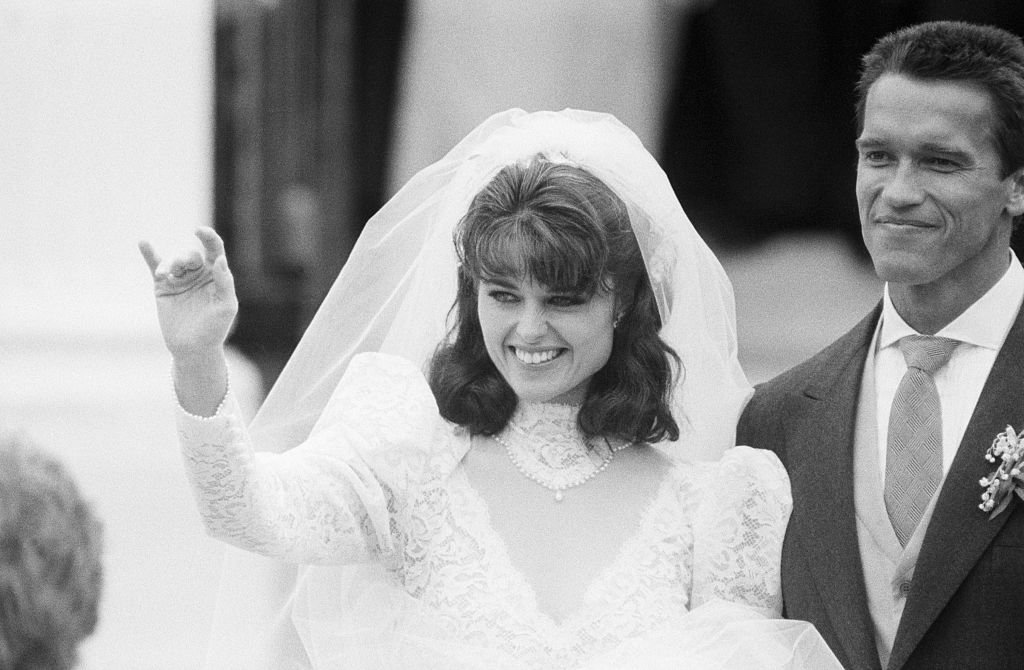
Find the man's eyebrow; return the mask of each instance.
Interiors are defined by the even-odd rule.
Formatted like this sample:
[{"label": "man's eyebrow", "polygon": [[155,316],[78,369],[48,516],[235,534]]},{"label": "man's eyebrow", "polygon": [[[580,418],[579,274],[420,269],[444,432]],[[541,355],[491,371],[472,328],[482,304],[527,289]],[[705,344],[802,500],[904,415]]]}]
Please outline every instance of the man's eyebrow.
[{"label": "man's eyebrow", "polygon": [[943,154],[952,156],[956,156],[965,158],[969,156],[968,152],[954,146],[948,144],[938,143],[933,143],[929,142],[924,144],[921,148],[926,152]]},{"label": "man's eyebrow", "polygon": [[883,140],[870,136],[857,138],[854,143],[856,148],[860,149],[881,146],[885,144]]},{"label": "man's eyebrow", "polygon": [[[953,156],[965,159],[969,158],[969,153],[953,145],[937,142],[925,142],[916,149],[919,152],[943,154],[949,156]],[[887,146],[887,142],[879,138],[869,136],[855,139],[855,147],[862,150]]]}]

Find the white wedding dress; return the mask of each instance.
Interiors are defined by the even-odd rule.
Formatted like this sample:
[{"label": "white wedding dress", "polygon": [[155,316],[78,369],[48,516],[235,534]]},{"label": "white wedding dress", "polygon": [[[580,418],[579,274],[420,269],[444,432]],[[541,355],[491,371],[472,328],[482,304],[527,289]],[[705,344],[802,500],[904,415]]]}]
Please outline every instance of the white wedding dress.
[{"label": "white wedding dress", "polygon": [[[805,668],[818,670],[840,666],[809,624],[781,620],[780,551],[791,504],[787,475],[773,453],[742,447],[731,449],[718,462],[674,464],[664,479],[635,532],[587,589],[581,607],[560,622],[545,614],[529,581],[513,564],[503,540],[490,523],[488,507],[469,482],[462,463],[470,444],[468,432],[441,419],[423,374],[406,359],[380,354],[357,355],[305,444],[280,454],[254,451],[231,396],[216,416],[204,420],[178,411],[179,432],[189,474],[203,519],[211,535],[245,549],[307,566],[290,613],[315,670],[386,668],[503,669]],[[521,407],[520,420],[533,422],[537,430],[570,430],[574,417],[561,406]]]}]

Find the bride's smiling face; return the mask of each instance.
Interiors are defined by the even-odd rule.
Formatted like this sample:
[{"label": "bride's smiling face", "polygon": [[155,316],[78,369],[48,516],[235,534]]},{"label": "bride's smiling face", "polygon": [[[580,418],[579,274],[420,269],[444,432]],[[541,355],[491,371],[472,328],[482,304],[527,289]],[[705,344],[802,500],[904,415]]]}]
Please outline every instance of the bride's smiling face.
[{"label": "bride's smiling face", "polygon": [[578,404],[584,399],[588,382],[609,360],[612,347],[615,302],[613,290],[600,289],[591,296],[556,292],[531,280],[505,278],[478,282],[477,309],[484,341],[489,357],[520,400],[530,402],[556,402]]}]

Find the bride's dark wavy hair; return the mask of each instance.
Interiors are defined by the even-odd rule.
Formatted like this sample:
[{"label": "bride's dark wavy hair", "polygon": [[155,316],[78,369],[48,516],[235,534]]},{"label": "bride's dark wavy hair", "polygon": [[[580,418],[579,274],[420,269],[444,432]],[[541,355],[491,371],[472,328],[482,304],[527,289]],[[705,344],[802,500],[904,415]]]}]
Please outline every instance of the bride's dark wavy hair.
[{"label": "bride's dark wavy hair", "polygon": [[638,443],[679,438],[679,428],[670,411],[670,395],[679,357],[660,337],[661,319],[624,201],[601,181],[581,168],[536,158],[527,164],[507,165],[474,199],[453,234],[459,261],[457,296],[452,308],[454,323],[446,339],[435,352],[430,363],[429,382],[443,418],[467,428],[473,434],[493,435],[502,431],[516,409],[518,397],[496,368],[486,350],[477,309],[478,283],[502,278],[531,279],[554,292],[591,296],[601,289],[614,291],[617,320],[609,361],[591,378],[577,419],[583,435],[619,438]]}]

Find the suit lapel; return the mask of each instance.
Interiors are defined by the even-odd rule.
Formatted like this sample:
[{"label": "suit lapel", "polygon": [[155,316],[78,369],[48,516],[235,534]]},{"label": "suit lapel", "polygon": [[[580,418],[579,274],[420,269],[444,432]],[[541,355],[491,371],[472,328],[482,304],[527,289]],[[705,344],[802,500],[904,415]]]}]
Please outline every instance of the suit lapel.
[{"label": "suit lapel", "polygon": [[1011,424],[1019,431],[1024,427],[1024,413],[1020,400],[1024,395],[1024,310],[1020,310],[987,379],[941,491],[924,539],[914,574],[914,587],[907,603],[895,641],[889,668],[901,667],[1009,517],[1016,500],[999,516],[992,520],[978,508],[982,491],[979,481],[995,467],[984,459],[984,454],[997,434]]},{"label": "suit lapel", "polygon": [[857,405],[865,358],[881,310],[877,308],[831,347],[823,365],[810,378],[802,393],[792,398],[794,416],[800,417],[787,437],[789,471],[795,500],[799,500],[790,522],[790,532],[806,557],[820,597],[848,657],[860,668],[865,659],[873,659],[875,668],[879,665],[868,608],[858,545],[853,491],[854,473],[853,445]]}]

